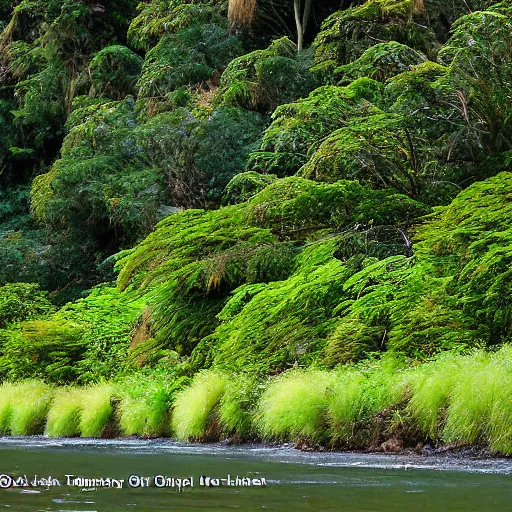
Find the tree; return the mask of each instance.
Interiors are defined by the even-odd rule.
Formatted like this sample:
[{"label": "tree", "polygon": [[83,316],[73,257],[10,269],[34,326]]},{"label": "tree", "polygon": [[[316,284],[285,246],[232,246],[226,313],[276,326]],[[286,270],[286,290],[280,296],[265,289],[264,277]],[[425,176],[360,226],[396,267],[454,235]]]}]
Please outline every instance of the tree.
[{"label": "tree", "polygon": [[[254,21],[257,4],[256,0],[229,0],[228,17],[231,24],[245,26],[251,26]],[[299,52],[303,49],[304,34],[305,34],[309,20],[311,16],[313,0],[293,0],[294,6],[294,14],[297,33],[297,48]]]}]

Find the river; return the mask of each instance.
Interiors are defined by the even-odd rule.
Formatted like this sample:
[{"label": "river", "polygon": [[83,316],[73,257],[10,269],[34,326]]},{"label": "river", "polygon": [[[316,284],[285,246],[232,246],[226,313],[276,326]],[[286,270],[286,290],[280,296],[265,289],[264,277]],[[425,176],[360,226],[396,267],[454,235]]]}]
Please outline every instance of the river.
[{"label": "river", "polygon": [[192,445],[162,440],[52,440],[37,438],[0,438],[0,485],[7,487],[17,481],[19,486],[0,490],[0,511],[116,512],[197,511],[339,511],[390,512],[413,511],[491,511],[512,510],[512,460],[469,458],[449,456],[410,456],[299,452],[289,447]]}]

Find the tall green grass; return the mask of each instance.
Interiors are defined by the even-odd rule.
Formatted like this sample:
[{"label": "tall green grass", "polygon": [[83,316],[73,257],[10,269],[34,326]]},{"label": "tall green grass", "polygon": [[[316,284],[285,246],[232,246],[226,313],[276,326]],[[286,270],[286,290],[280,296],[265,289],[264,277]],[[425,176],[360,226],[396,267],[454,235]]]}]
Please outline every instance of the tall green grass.
[{"label": "tall green grass", "polygon": [[135,435],[143,437],[161,437],[169,434],[169,413],[175,388],[172,381],[168,381],[164,376],[157,377],[153,376],[149,377],[140,376],[131,378],[120,384],[121,393],[117,413],[120,430],[123,435]]},{"label": "tall green grass", "polygon": [[467,355],[447,353],[428,363],[404,369],[398,361],[387,357],[380,361],[330,371],[293,369],[269,380],[265,385],[249,374],[229,375],[223,372],[210,370],[197,373],[189,387],[183,388],[184,380],[173,380],[166,374],[137,375],[119,384],[106,383],[82,388],[55,388],[36,380],[0,384],[0,434],[29,435],[45,433],[50,436],[73,436],[100,437],[114,433],[152,437],[174,434],[180,440],[214,440],[224,434],[242,440],[258,436],[270,440],[319,442],[325,445],[352,447],[369,446],[395,435],[414,443],[419,431],[424,440],[461,445],[469,444],[487,446],[497,453],[512,455],[512,346],[505,346],[496,352],[477,351]]},{"label": "tall green grass", "polygon": [[329,398],[336,384],[336,374],[332,372],[313,370],[304,371],[300,370],[292,370],[273,379],[259,401],[256,422],[259,430],[264,437],[270,439],[319,441],[326,437],[327,430],[327,413]]},{"label": "tall green grass", "polygon": [[336,371],[337,378],[328,402],[328,417],[330,429],[330,437],[333,443],[341,442],[350,444],[356,436],[360,439],[364,437],[369,438],[373,433],[375,416],[383,410],[395,407],[403,399],[403,391],[400,385],[398,361],[388,358],[361,369],[351,368]]},{"label": "tall green grass", "polygon": [[82,437],[99,438],[104,436],[112,425],[114,414],[113,402],[115,397],[116,389],[114,384],[104,383],[90,386],[84,389],[82,397],[82,405],[79,423],[79,430]]},{"label": "tall green grass", "polygon": [[263,387],[254,376],[246,374],[237,374],[228,381],[225,391],[221,399],[218,413],[221,426],[224,434],[236,436],[240,438],[248,438],[254,435],[253,422],[254,409],[263,390]]},{"label": "tall green grass", "polygon": [[442,436],[447,408],[463,367],[464,358],[460,356],[451,354],[443,354],[436,361],[422,365],[406,372],[405,378],[410,397],[407,409],[411,414],[416,425],[423,435],[433,440],[439,440]]},{"label": "tall green grass", "polygon": [[13,391],[13,406],[9,422],[9,430],[12,435],[20,435],[24,436],[40,434],[44,432],[46,417],[53,395],[55,389],[41,381],[33,380],[29,380],[15,385]]},{"label": "tall green grass", "polygon": [[210,370],[197,373],[190,386],[179,393],[176,397],[172,414],[172,431],[179,440],[199,440],[211,436],[216,437],[219,433],[218,419],[216,414],[219,403],[228,386],[229,379],[227,375],[221,372]]},{"label": "tall green grass", "polygon": [[0,435],[5,435],[10,433],[10,422],[14,404],[15,402],[14,397],[15,385],[9,382],[4,382],[0,387]]},{"label": "tall green grass", "polygon": [[79,436],[80,432],[79,426],[82,404],[83,390],[75,388],[61,388],[56,391],[50,406],[47,416],[45,434],[50,437],[74,437]]}]

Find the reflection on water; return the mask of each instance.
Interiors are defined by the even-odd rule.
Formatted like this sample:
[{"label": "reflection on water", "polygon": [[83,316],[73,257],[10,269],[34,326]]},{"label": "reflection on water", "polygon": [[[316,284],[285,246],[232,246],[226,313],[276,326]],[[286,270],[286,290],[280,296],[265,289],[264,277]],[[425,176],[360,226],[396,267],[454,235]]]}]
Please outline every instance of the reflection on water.
[{"label": "reflection on water", "polygon": [[[50,482],[57,480],[61,485],[15,488],[0,491],[0,510],[27,511],[91,512],[140,511],[253,511],[393,511],[481,511],[512,510],[512,461],[507,459],[463,459],[451,457],[411,457],[380,455],[300,453],[287,447],[272,448],[259,446],[231,447],[220,445],[189,445],[164,441],[118,440],[110,441],[86,440],[62,440],[1,438],[0,443],[0,473],[19,478],[27,477],[28,482]],[[92,486],[68,486],[67,483],[90,484],[100,480],[103,485],[110,479],[123,480],[123,489]],[[178,492],[177,482],[185,479],[193,479],[193,485]],[[153,478],[158,475],[163,477],[156,481],[163,487],[155,487]],[[266,486],[251,484],[264,481]]]}]

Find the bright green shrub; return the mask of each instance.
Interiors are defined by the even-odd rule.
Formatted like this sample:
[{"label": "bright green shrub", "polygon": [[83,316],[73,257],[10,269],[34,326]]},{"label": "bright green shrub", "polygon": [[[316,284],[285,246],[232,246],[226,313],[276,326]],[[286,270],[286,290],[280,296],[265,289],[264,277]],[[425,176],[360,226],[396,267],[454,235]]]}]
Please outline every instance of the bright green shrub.
[{"label": "bright green shrub", "polygon": [[441,356],[434,362],[412,370],[405,376],[411,397],[408,403],[408,407],[421,432],[430,439],[438,440],[441,436],[446,419],[446,410],[453,397],[453,391],[463,373],[468,371],[467,365],[461,357],[446,354],[445,357]]},{"label": "bright green shrub", "polygon": [[75,380],[81,371],[74,364],[85,354],[87,342],[82,339],[83,330],[80,325],[60,319],[26,321],[18,329],[5,330],[0,332],[0,341],[3,353],[0,362],[0,371],[3,375],[13,379],[34,378],[45,378],[54,382],[69,382]]},{"label": "bright green shrub", "polygon": [[81,390],[81,408],[79,420],[79,429],[81,437],[100,438],[107,434],[108,430],[112,423],[114,416],[113,400],[116,393],[115,386],[111,384],[105,383],[90,386]]},{"label": "bright green shrub", "polygon": [[256,421],[258,429],[266,439],[320,441],[326,437],[326,421],[329,398],[335,383],[335,374],[315,370],[303,371],[289,371],[271,381],[259,401]]},{"label": "bright green shrub", "polygon": [[224,204],[238,204],[246,201],[263,190],[267,186],[274,182],[278,176],[261,174],[253,171],[248,171],[235,175],[227,185],[224,192],[223,199]]},{"label": "bright green shrub", "polygon": [[104,378],[111,378],[122,370],[123,364],[127,365],[127,350],[129,346],[133,329],[144,308],[144,302],[127,297],[121,296],[117,290],[106,287],[97,287],[89,296],[74,303],[69,304],[46,318],[25,321],[20,324],[0,331],[0,372],[11,379],[34,378],[44,378],[50,381],[61,383],[80,381],[84,383]]},{"label": "bright green shrub", "polygon": [[49,301],[46,293],[40,290],[39,285],[24,283],[18,283],[14,284],[8,284],[0,288],[0,328],[4,328],[7,324],[17,321],[26,320],[51,313],[53,310],[53,306]]},{"label": "bright green shrub", "polygon": [[329,395],[328,414],[331,441],[336,444],[340,443],[350,446],[361,444],[367,444],[372,435],[375,428],[374,421],[378,414],[396,407],[403,399],[402,390],[398,380],[398,361],[388,358],[366,367],[361,371],[352,368],[339,370],[333,373],[335,377],[335,382]]},{"label": "bright green shrub", "polygon": [[54,395],[48,412],[46,421],[45,434],[51,437],[74,437],[79,435],[80,414],[82,405],[83,390],[75,388],[60,388]]},{"label": "bright green shrub", "polygon": [[11,435],[18,436],[26,436],[43,434],[46,417],[54,392],[53,388],[41,381],[29,380],[17,384],[13,390],[13,405],[10,417],[9,428]]},{"label": "bright green shrub", "polygon": [[349,120],[366,116],[375,109],[371,102],[378,102],[383,85],[372,80],[365,78],[355,82],[347,87],[324,86],[314,90],[307,98],[301,99],[294,103],[282,105],[276,109],[272,116],[273,122],[265,132],[260,149],[251,155],[250,167],[265,173],[275,173],[280,176],[294,174],[306,163],[312,148],[321,141],[330,133],[339,128],[346,125]]},{"label": "bright green shrub", "polygon": [[158,375],[145,377],[136,375],[123,381],[119,388],[120,392],[120,402],[117,408],[117,417],[121,434],[126,436],[135,435],[142,437],[164,437],[169,431],[169,414],[174,394],[181,384],[180,381],[169,381],[169,375]]},{"label": "bright green shrub", "polygon": [[228,384],[228,378],[225,374],[211,370],[197,373],[190,386],[179,393],[176,397],[172,413],[172,431],[179,440],[199,440],[219,436],[219,429],[217,411],[218,406]]},{"label": "bright green shrub", "polygon": [[253,418],[257,402],[263,390],[263,385],[259,382],[255,376],[248,374],[235,374],[229,381],[220,402],[218,413],[220,425],[224,434],[237,436],[242,439],[246,439],[254,435],[253,422]]},{"label": "bright green shrub", "polygon": [[15,403],[14,398],[15,388],[16,390],[15,384],[5,381],[0,385],[0,435],[5,435],[9,434],[10,423],[13,407]]}]

